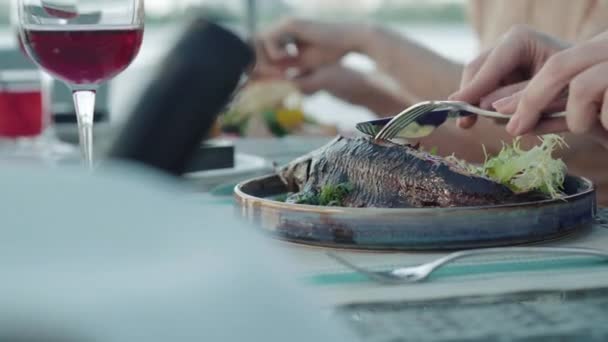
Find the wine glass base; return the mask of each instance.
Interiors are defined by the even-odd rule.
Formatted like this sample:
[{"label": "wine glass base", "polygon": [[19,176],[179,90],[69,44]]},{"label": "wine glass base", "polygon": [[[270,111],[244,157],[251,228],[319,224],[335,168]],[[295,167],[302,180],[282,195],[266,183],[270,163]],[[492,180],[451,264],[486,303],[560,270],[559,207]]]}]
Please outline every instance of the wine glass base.
[{"label": "wine glass base", "polygon": [[53,135],[46,132],[36,137],[8,138],[4,138],[0,137],[0,157],[5,160],[26,161],[36,161],[52,163],[65,161],[76,160],[80,158],[79,150],[75,146],[62,142]]}]

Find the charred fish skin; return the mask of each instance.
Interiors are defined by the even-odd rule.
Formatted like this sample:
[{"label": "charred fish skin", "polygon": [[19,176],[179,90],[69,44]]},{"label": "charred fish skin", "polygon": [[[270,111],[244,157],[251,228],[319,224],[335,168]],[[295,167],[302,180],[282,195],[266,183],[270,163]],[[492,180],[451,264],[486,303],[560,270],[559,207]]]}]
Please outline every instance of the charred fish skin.
[{"label": "charred fish skin", "polygon": [[518,200],[510,189],[489,179],[469,174],[467,171],[431,155],[408,146],[399,145],[388,142],[378,142],[366,137],[354,138],[338,137],[323,147],[307,155],[297,159],[278,172],[292,192],[316,193],[326,184],[352,183],[353,190],[345,199],[343,205],[351,207],[379,207],[386,208],[478,206],[503,203],[511,203]]}]

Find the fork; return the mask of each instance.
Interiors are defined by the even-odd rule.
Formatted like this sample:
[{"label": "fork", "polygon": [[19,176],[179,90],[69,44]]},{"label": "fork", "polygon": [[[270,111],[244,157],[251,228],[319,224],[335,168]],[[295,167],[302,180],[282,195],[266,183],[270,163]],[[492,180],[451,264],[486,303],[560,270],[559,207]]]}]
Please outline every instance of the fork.
[{"label": "fork", "polygon": [[489,248],[460,251],[452,253],[430,262],[415,266],[406,267],[402,267],[387,271],[375,271],[356,265],[340,256],[332,252],[327,252],[327,255],[346,267],[364,275],[370,279],[380,283],[393,285],[415,283],[424,281],[434,272],[447,264],[456,260],[471,256],[512,253],[536,254],[541,253],[555,253],[574,254],[592,256],[608,259],[608,252],[596,249],[587,248],[565,247],[499,247],[497,248]]},{"label": "fork", "polygon": [[[509,120],[511,116],[492,111],[485,110],[471,105],[465,102],[455,101],[425,101],[412,106],[406,109],[388,121],[380,131],[375,135],[375,139],[380,140],[389,140],[397,137],[412,138],[417,138],[428,135],[436,128],[442,124],[449,118],[453,118],[467,116],[476,114],[477,115],[498,119]],[[544,115],[543,119],[565,117],[566,111]],[[361,123],[356,127],[361,131],[368,134],[374,130],[368,125]],[[408,129],[407,128],[415,123],[422,127],[416,127]],[[371,125],[377,124],[370,122]]]}]

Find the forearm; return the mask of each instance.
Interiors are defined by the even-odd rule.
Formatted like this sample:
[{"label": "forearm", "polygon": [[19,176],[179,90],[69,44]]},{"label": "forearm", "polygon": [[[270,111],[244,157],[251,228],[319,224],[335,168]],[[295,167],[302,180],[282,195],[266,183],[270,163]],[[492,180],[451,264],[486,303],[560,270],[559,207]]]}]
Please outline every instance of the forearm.
[{"label": "forearm", "polygon": [[360,74],[360,79],[356,81],[352,80],[346,87],[337,87],[330,90],[333,95],[346,101],[353,104],[365,107],[380,117],[394,116],[405,108],[415,103],[414,96],[393,89],[385,83],[383,79],[369,75]]},{"label": "forearm", "polygon": [[[448,156],[453,154],[457,157],[475,163],[482,163],[485,159],[486,152],[490,155],[497,155],[503,147],[503,143],[511,143],[514,138],[505,131],[505,126],[497,123],[490,119],[484,118],[479,118],[475,126],[470,129],[462,129],[458,127],[455,120],[449,120],[430,135],[416,141],[412,141],[412,143],[419,142],[425,147],[430,148],[436,147],[440,155],[444,156]],[[538,138],[535,136],[523,136],[521,142],[522,148],[528,149],[538,144]]]},{"label": "forearm", "polygon": [[365,106],[379,117],[387,117],[396,115],[404,109],[410,106],[412,102],[406,100],[397,94],[388,91],[380,94],[363,94],[359,99],[361,103],[352,102],[352,103]]},{"label": "forearm", "polygon": [[446,98],[458,89],[463,67],[462,65],[451,61],[420,45],[392,31],[374,26],[367,26],[358,33],[359,39],[354,44],[356,50],[368,56],[375,61],[381,71],[393,77],[406,92],[416,97],[416,101]]}]

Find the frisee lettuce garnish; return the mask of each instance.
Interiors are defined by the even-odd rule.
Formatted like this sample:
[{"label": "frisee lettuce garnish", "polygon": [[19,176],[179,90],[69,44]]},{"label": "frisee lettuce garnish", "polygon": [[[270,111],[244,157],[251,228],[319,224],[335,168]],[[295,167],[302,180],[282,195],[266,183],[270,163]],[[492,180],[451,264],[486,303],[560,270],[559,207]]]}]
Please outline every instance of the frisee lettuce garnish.
[{"label": "frisee lettuce garnish", "polygon": [[567,169],[565,163],[560,159],[553,158],[552,154],[557,148],[568,147],[562,136],[551,134],[539,137],[541,144],[526,151],[520,148],[520,139],[516,138],[511,145],[504,144],[497,156],[489,156],[483,148],[487,158],[482,166],[476,166],[450,158],[452,162],[456,161],[458,165],[474,174],[489,178],[508,187],[516,193],[538,191],[552,198],[559,198],[562,194],[563,185]]}]

